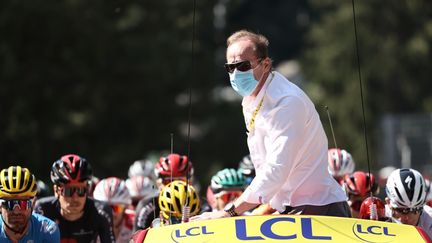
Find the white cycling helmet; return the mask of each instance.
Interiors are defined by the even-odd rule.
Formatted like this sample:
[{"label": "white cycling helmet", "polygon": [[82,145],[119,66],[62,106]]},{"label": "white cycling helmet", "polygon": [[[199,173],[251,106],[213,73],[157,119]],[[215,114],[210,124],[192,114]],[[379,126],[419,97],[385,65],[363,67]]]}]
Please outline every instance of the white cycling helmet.
[{"label": "white cycling helmet", "polygon": [[425,203],[426,197],[426,185],[424,179],[420,173],[417,170],[404,168],[402,169],[398,169],[392,172],[389,176],[387,180],[386,189],[387,196],[390,200],[391,207],[396,208],[402,208],[417,209],[422,208]]},{"label": "white cycling helmet", "polygon": [[143,176],[152,177],[154,172],[154,166],[152,162],[148,160],[137,160],[129,167],[128,174],[129,178],[131,178],[135,176]]},{"label": "white cycling helmet", "polygon": [[432,200],[432,194],[431,181],[429,179],[425,179],[426,191],[426,202],[428,202]]},{"label": "white cycling helmet", "polygon": [[149,177],[143,176],[135,176],[126,180],[126,185],[129,191],[130,196],[133,198],[145,198],[154,196],[158,194],[158,191],[154,182]]},{"label": "white cycling helmet", "polygon": [[127,205],[131,204],[131,198],[128,190],[124,181],[116,177],[110,177],[100,181],[96,186],[93,195],[94,199],[106,202],[110,204],[123,204]]},{"label": "white cycling helmet", "polygon": [[328,168],[333,177],[342,177],[346,175],[346,174],[350,174],[354,172],[355,167],[355,163],[350,153],[343,149],[332,148],[328,150]]}]

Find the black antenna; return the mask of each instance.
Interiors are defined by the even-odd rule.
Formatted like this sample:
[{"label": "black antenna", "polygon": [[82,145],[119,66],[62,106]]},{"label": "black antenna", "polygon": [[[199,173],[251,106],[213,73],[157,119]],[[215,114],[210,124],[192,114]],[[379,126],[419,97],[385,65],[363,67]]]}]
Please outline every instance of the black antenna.
[{"label": "black antenna", "polygon": [[[352,4],[353,20],[355,39],[355,43],[357,59],[358,73],[360,89],[361,104],[363,117],[364,135],[366,149],[367,161],[368,171],[369,175],[371,175],[370,166],[370,162],[368,146],[367,132],[367,128],[365,115],[364,102],[363,90],[362,85],[361,66],[360,61],[360,57],[358,44],[358,40],[357,27],[356,18],[355,5],[354,0],[352,0]],[[372,185],[371,180],[369,183],[370,193],[371,197],[373,196],[372,189],[371,191]]]},{"label": "black antenna", "polygon": [[[192,31],[191,52],[192,78],[189,79],[189,103],[188,124],[187,147],[188,167],[189,165],[189,161],[191,160],[190,153],[190,132],[191,128],[192,108],[192,81],[194,76],[195,70],[194,46],[195,38],[195,28],[196,4],[196,0],[194,0],[193,3],[193,10]],[[188,205],[189,205],[189,198],[188,193],[189,189],[190,177],[189,170],[187,170],[186,175],[186,201],[182,211],[182,222],[187,222],[189,221],[189,217],[190,209]]]},{"label": "black antenna", "polygon": [[328,107],[329,106],[325,106],[325,107],[327,114],[330,126],[333,139],[335,148],[337,149],[338,147],[336,142],[335,135],[333,128],[332,121]]},{"label": "black antenna", "polygon": [[[173,150],[174,144],[173,146],[174,140],[174,134],[172,133],[170,133],[170,154],[173,154]],[[174,181],[173,180],[173,171],[172,164],[170,161],[169,165],[170,163],[170,182]],[[171,222],[172,214],[172,204],[170,204],[169,221],[170,222]]]},{"label": "black antenna", "polygon": [[170,152],[172,155],[173,151],[173,147],[174,139],[174,135],[172,132],[170,135]]}]

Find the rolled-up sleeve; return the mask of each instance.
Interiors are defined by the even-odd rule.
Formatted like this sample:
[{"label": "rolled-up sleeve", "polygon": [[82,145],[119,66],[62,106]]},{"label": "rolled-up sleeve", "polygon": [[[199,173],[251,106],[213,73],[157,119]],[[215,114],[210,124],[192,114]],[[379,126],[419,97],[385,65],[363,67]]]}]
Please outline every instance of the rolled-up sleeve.
[{"label": "rolled-up sleeve", "polygon": [[268,203],[271,199],[281,188],[285,183],[295,165],[295,160],[303,139],[303,132],[305,128],[307,120],[304,103],[296,96],[285,98],[277,107],[267,113],[265,119],[265,127],[264,134],[258,138],[266,141],[255,141],[259,143],[264,143],[266,154],[264,163],[257,170],[256,176],[248,188],[247,188],[242,196],[243,200],[250,203]]}]

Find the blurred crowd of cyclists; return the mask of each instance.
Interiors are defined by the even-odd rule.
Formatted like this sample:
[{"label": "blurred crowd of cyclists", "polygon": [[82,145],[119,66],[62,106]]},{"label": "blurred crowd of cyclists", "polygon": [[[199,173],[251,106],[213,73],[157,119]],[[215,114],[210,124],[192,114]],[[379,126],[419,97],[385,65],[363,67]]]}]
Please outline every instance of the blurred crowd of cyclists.
[{"label": "blurred crowd of cyclists", "polygon": [[[146,228],[187,222],[189,217],[205,212],[221,210],[230,202],[239,197],[255,177],[255,170],[249,156],[245,156],[239,163],[237,168],[225,168],[214,174],[206,187],[202,187],[205,197],[200,197],[192,163],[187,156],[173,153],[162,157],[158,161],[138,160],[131,164],[126,179],[116,177],[98,178],[94,176],[90,162],[79,155],[74,154],[64,155],[53,163],[50,175],[53,186],[53,194],[46,183],[36,179],[30,171],[17,165],[2,169],[0,173],[0,186],[1,220],[0,242],[28,242],[24,239],[37,239],[33,242],[120,242],[127,242],[138,237]],[[355,162],[350,153],[343,149],[331,148],[328,152],[329,171],[345,191],[351,211],[352,217],[413,225],[420,227],[432,238],[432,194],[429,180],[413,169],[387,167],[380,169],[378,176],[366,171],[355,170]],[[246,213],[248,215],[277,214],[277,212],[265,203]]]}]

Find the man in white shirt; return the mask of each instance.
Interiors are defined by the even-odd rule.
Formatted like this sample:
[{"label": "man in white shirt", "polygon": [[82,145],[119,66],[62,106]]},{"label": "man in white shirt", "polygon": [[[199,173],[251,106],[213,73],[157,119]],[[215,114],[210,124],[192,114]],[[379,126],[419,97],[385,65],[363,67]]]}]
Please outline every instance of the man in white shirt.
[{"label": "man in white shirt", "polygon": [[313,104],[304,92],[277,72],[272,71],[272,62],[268,55],[268,40],[264,36],[243,30],[235,33],[227,39],[227,62],[225,66],[229,74],[232,88],[244,97],[242,104],[245,121],[248,132],[248,145],[253,163],[256,170],[256,176],[241,197],[233,203],[226,206],[224,211],[207,213],[194,217],[190,220],[208,219],[240,215],[259,204],[268,203],[280,213],[291,214],[325,215],[334,216],[350,216],[345,194],[339,185],[330,175],[327,168],[327,154],[328,146],[327,139],[318,115]]}]

